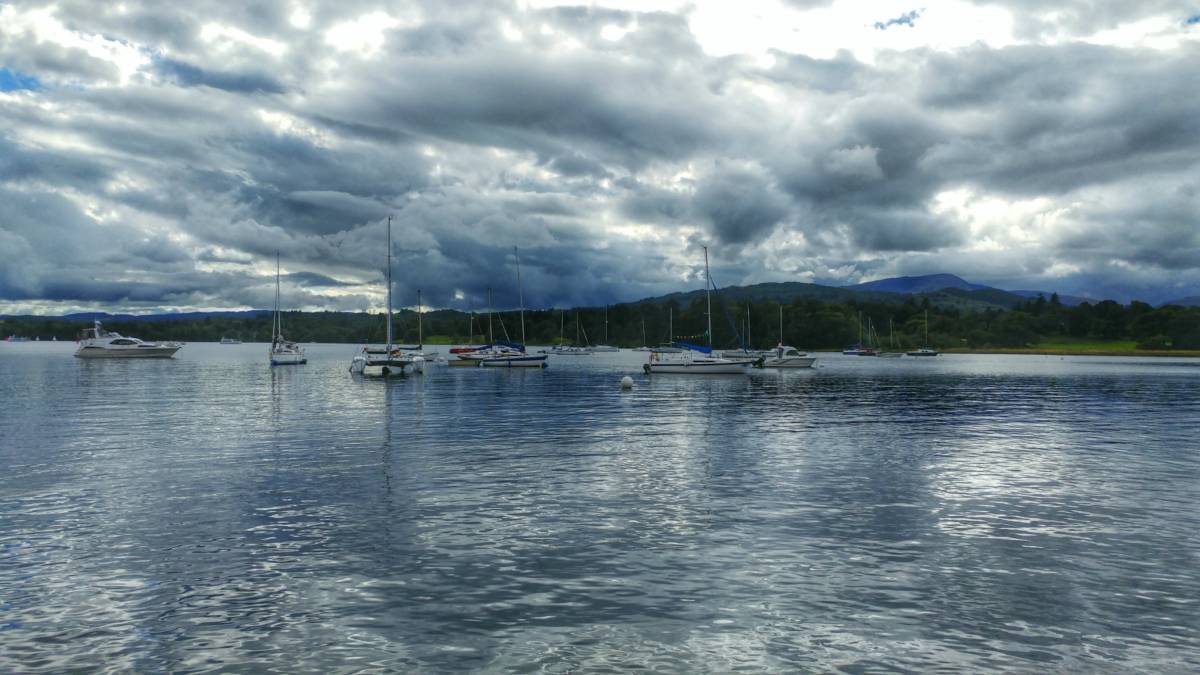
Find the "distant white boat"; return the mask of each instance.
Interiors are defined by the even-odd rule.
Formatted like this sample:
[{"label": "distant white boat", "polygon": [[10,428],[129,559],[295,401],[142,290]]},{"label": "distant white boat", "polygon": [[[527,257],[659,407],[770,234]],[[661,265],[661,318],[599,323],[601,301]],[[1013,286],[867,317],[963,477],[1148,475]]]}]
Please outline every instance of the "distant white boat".
[{"label": "distant white boat", "polygon": [[219,343],[223,345],[238,345],[242,344],[242,340],[235,338],[222,337]]},{"label": "distant white boat", "polygon": [[925,341],[926,346],[920,348],[916,350],[907,352],[909,356],[923,357],[938,356],[939,352],[931,347],[928,346],[929,342],[928,333],[928,310],[925,310],[924,319]]},{"label": "distant white boat", "polygon": [[706,294],[709,344],[708,348],[681,344],[677,346],[687,348],[679,353],[671,354],[655,351],[651,352],[649,362],[643,365],[643,369],[646,374],[666,373],[683,374],[745,374],[758,360],[749,358],[731,359],[711,355],[712,332],[710,287],[712,283],[708,270],[707,247],[704,247],[706,278]]},{"label": "distant white boat", "polygon": [[574,345],[564,345],[565,312],[560,312],[560,339],[558,344],[547,350],[540,350],[540,353],[544,353],[549,355],[566,356],[587,356],[592,354],[592,349],[589,347],[579,346],[580,340],[580,325],[578,311],[575,315],[576,321],[576,336]]},{"label": "distant white boat", "polygon": [[812,368],[817,358],[808,356],[795,348],[783,344],[783,308],[781,303],[779,307],[779,328],[780,342],[776,349],[765,356],[762,367],[779,368]]},{"label": "distant white boat", "polygon": [[6,342],[13,343],[27,342],[31,340],[27,337],[13,335],[9,335],[5,340]]},{"label": "distant white boat", "polygon": [[604,324],[605,330],[604,343],[590,347],[592,352],[618,352],[621,350],[617,347],[613,346],[607,344],[608,340],[608,307],[606,304],[604,318],[605,316]]},{"label": "distant white boat", "polygon": [[[272,331],[272,342],[269,349],[269,362],[271,366],[286,365],[299,365],[307,363],[304,349],[298,343],[286,339],[282,333],[282,318],[280,310],[281,301],[279,255],[277,251],[277,272],[275,302]],[[239,344],[241,341],[226,343],[223,337],[222,344]]]},{"label": "distant white boat", "polygon": [[169,342],[163,343],[156,343],[145,342],[137,338],[123,336],[118,333],[104,330],[100,321],[95,319],[93,327],[82,331],[75,356],[79,358],[171,358],[183,345],[179,343]]}]

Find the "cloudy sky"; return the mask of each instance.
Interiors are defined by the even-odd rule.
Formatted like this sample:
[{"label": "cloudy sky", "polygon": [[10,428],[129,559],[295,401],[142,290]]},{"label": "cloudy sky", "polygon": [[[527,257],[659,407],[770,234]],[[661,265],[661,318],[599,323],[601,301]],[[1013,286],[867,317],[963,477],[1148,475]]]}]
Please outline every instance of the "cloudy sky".
[{"label": "cloudy sky", "polygon": [[274,290],[274,255],[281,254],[288,307],[356,310],[381,307],[385,218],[393,215],[397,304],[413,304],[417,287],[432,306],[478,306],[491,285],[500,305],[515,305],[513,246],[520,246],[527,305],[560,306],[624,301],[700,286],[701,244],[711,246],[715,280],[722,285],[789,280],[844,284],[898,275],[948,272],[1000,287],[1162,301],[1200,291],[1200,2],[1037,0],[882,2],[802,0],[556,2],[195,0],[185,3],[24,0],[0,5],[0,313],[270,307]]}]

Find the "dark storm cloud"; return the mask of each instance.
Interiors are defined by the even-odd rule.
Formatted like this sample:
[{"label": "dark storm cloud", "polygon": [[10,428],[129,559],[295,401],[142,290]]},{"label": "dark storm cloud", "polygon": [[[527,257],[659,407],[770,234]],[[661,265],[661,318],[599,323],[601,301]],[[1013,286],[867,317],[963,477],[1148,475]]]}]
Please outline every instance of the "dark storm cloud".
[{"label": "dark storm cloud", "polygon": [[772,187],[761,172],[740,168],[719,170],[708,177],[697,186],[695,201],[696,210],[711,224],[713,233],[720,241],[730,244],[743,244],[761,238],[780,222],[788,214],[788,204],[786,198]]},{"label": "dark storm cloud", "polygon": [[[42,88],[0,94],[0,300],[86,302],[136,306],[270,306],[274,285],[263,269],[280,251],[289,306],[366,307],[372,300],[352,288],[378,289],[383,275],[385,218],[394,215],[396,291],[410,304],[419,286],[428,305],[482,304],[490,286],[500,307],[516,304],[512,245],[520,245],[527,305],[598,304],[676,290],[708,242],[723,283],[788,278],[799,273],[848,281],[875,274],[977,270],[1018,287],[1044,287],[1058,273],[1064,292],[1152,290],[1154,275],[1171,275],[1177,296],[1197,293],[1196,184],[1200,111],[1195,44],[1159,49],[1099,46],[1072,38],[1166,14],[1177,31],[1195,11],[1172,3],[1059,3],[1053,12],[1030,0],[978,2],[1013,10],[1019,39],[1056,38],[1055,44],[882,52],[870,63],[846,51],[824,58],[773,49],[774,65],[763,68],[753,57],[707,55],[682,14],[569,7],[525,11],[498,3],[380,5],[353,1],[308,5],[309,23],[293,21],[293,2],[124,3],[124,9],[64,0],[1,11],[42,9],[93,42],[59,43],[34,29],[0,27],[0,65],[39,79]],[[965,216],[935,206],[946,191],[1007,200],[1048,200],[1048,222],[1034,251],[1019,244],[979,257]],[[372,15],[345,45],[325,31]],[[915,13],[881,23],[890,31],[910,26]],[[796,10],[828,7],[830,2],[792,0]],[[643,240],[623,232],[630,223],[650,231]],[[986,233],[1005,241],[1003,225]]]},{"label": "dark storm cloud", "polygon": [[155,68],[161,75],[174,81],[181,86],[187,87],[196,86],[205,86],[232,92],[253,93],[282,93],[286,90],[283,85],[267,75],[260,73],[252,73],[209,71],[181,61],[161,57],[155,60]]}]

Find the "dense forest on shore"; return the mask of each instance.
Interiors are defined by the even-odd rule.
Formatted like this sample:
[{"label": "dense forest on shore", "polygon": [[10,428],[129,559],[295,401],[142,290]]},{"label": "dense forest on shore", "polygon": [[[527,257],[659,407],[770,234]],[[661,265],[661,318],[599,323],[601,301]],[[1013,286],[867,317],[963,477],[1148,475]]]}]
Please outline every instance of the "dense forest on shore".
[{"label": "dense forest on shore", "polygon": [[[1057,297],[1031,299],[1011,309],[968,310],[931,303],[928,296],[915,295],[898,302],[853,301],[835,302],[798,298],[783,303],[783,342],[805,349],[833,349],[859,341],[860,326],[873,326],[883,347],[909,348],[925,344],[925,314],[928,310],[929,344],[940,349],[1024,348],[1050,340],[1087,341],[1132,341],[1140,350],[1200,349],[1200,308],[1169,306],[1156,308],[1138,301],[1125,306],[1111,300],[1069,307],[1058,302]],[[626,347],[669,342],[668,324],[673,315],[673,339],[705,343],[705,303],[702,295],[689,300],[646,301],[611,306],[608,311],[608,344]],[[231,336],[250,343],[270,341],[271,313],[250,312],[238,315],[165,320],[104,320],[107,329],[151,340],[212,341]],[[289,312],[282,317],[286,336],[302,342],[351,343],[381,343],[386,333],[383,313]],[[723,302],[718,294],[713,305],[713,330],[717,347],[734,347],[749,337],[750,347],[765,348],[779,343],[779,301],[770,300]],[[526,310],[525,333],[528,344],[553,344],[559,341],[560,325],[565,343],[574,343],[578,320],[581,344],[605,342],[605,309]],[[466,344],[470,325],[477,344],[487,332],[487,313],[469,314],[454,310],[435,310],[422,314],[424,342],[428,344]],[[88,321],[46,317],[11,317],[0,319],[0,336],[15,335],[72,341]],[[521,339],[517,311],[497,312],[491,322],[496,338]],[[396,342],[417,343],[417,314],[406,309],[394,315]]]}]

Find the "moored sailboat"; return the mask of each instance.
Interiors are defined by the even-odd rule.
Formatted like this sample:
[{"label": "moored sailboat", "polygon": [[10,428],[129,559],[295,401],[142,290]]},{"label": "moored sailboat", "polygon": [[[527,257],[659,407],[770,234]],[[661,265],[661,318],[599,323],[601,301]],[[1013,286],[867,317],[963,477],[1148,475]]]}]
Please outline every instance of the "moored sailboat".
[{"label": "moored sailboat", "polygon": [[298,343],[286,339],[282,333],[282,319],[280,311],[281,297],[279,255],[277,251],[277,267],[275,303],[272,330],[272,342],[269,349],[269,362],[271,366],[284,365],[298,365],[307,363],[304,349]]},{"label": "moored sailboat", "polygon": [[391,215],[387,219],[386,320],[386,344],[381,348],[366,346],[352,360],[349,372],[367,377],[388,377],[394,375],[402,375],[412,372],[423,364],[424,358],[419,356],[413,357],[405,355],[393,345],[392,303],[391,298],[392,287],[391,260]]},{"label": "moored sailboat", "polygon": [[523,293],[520,272],[519,250],[514,246],[514,254],[516,261],[516,270],[518,291],[521,341],[518,345],[506,345],[503,350],[493,350],[485,354],[479,364],[484,367],[531,367],[542,368],[546,367],[547,354],[528,354],[525,349],[525,338]]},{"label": "moored sailboat", "polygon": [[684,350],[676,354],[666,354],[655,351],[650,353],[650,361],[642,366],[645,374],[663,373],[686,374],[744,374],[759,360],[750,358],[730,359],[712,355],[713,339],[711,313],[711,289],[712,281],[709,273],[707,247],[704,247],[707,314],[707,330],[708,346],[704,347],[685,343],[675,343],[675,346]]}]

